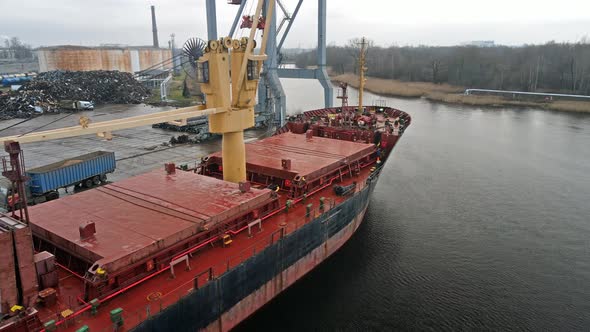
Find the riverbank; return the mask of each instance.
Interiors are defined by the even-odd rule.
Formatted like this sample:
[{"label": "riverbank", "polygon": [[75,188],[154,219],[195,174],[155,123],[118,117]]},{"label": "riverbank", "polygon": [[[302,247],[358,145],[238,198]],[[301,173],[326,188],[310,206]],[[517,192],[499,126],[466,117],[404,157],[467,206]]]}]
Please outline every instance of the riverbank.
[{"label": "riverbank", "polygon": [[[365,85],[365,89],[373,93],[386,96],[410,98],[424,98],[428,100],[452,104],[457,104],[473,106],[501,107],[505,106],[520,107],[532,107],[558,111],[581,112],[586,112],[590,113],[590,102],[574,101],[560,101],[546,102],[524,101],[511,100],[496,96],[463,95],[466,88],[447,84],[436,84],[424,82],[407,82],[369,77]],[[331,76],[332,81],[344,82],[355,88],[358,88],[358,76],[353,74],[341,74],[343,75]]]}]

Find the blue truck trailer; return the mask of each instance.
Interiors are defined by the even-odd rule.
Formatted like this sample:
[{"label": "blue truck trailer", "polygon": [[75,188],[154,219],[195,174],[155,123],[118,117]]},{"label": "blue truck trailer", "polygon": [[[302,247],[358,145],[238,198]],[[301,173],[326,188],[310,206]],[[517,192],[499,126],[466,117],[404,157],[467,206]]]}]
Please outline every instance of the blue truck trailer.
[{"label": "blue truck trailer", "polygon": [[36,75],[37,74],[28,73],[24,74],[18,74],[6,75],[0,76],[0,84],[4,87],[9,87],[13,85],[21,85],[32,80]]},{"label": "blue truck trailer", "polygon": [[[47,165],[27,170],[26,174],[29,179],[26,184],[27,200],[30,204],[35,204],[59,198],[59,189],[63,188],[67,190],[68,187],[81,188],[91,188],[107,182],[107,173],[112,173],[116,167],[115,152],[99,151],[94,152],[71,158]],[[7,208],[11,206],[12,196],[12,189],[8,186],[1,190],[5,197],[4,202]]]}]

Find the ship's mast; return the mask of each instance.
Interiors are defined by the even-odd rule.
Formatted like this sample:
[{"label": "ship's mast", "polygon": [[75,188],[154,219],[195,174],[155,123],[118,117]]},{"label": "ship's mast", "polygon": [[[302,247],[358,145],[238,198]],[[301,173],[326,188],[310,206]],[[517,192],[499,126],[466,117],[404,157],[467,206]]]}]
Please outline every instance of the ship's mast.
[{"label": "ship's mast", "polygon": [[367,42],[365,37],[362,37],[360,44],[361,48],[359,58],[359,83],[358,106],[358,112],[361,113],[363,112],[363,96],[364,88],[366,80],[365,77],[365,73],[367,69],[366,64],[366,52]]}]

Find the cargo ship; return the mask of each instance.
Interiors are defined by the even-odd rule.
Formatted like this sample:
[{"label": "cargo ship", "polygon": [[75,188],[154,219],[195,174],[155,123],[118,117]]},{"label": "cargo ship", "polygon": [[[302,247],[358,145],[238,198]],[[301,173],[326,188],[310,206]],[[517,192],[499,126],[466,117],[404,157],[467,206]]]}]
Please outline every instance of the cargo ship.
[{"label": "cargo ship", "polygon": [[[3,173],[12,183],[18,195],[27,182],[20,144],[94,133],[104,138],[112,138],[111,131],[165,121],[182,122],[193,116],[209,115],[211,132],[223,134],[222,151],[202,158],[194,169],[182,169],[166,162],[160,169],[30,207],[22,200],[11,212],[0,216],[0,331],[221,331],[230,330],[324,261],[348,241],[361,224],[381,172],[411,120],[407,113],[393,108],[370,106],[348,106],[344,97],[342,106],[308,111],[293,117],[272,136],[244,144],[243,130],[254,124],[253,112],[260,64],[264,59],[264,42],[255,56],[252,33],[249,38],[210,40],[205,55],[198,60],[202,89],[206,96],[206,105],[120,120],[90,123],[86,120],[77,126],[1,139],[9,156],[3,160]],[[360,101],[362,97],[364,63],[362,44],[361,64]],[[24,194],[17,199],[27,200]]]}]

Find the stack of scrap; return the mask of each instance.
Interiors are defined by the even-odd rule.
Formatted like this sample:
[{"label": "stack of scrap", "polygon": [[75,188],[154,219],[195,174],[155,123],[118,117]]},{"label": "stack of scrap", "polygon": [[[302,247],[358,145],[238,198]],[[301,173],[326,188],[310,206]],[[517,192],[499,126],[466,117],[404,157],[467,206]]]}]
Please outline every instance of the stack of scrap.
[{"label": "stack of scrap", "polygon": [[39,74],[34,80],[22,86],[20,90],[41,90],[49,92],[50,95],[59,100],[78,100],[91,101],[97,104],[105,103],[122,104],[134,104],[141,103],[151,92],[146,88],[129,73],[116,71],[51,71]]},{"label": "stack of scrap", "polygon": [[15,118],[28,118],[40,113],[60,111],[58,104],[60,100],[90,101],[96,104],[110,103],[115,104],[135,104],[140,103],[150,95],[150,91],[134,78],[132,74],[118,71],[86,71],[82,72],[68,71],[52,71],[39,74],[36,78],[25,84],[17,91],[0,94],[0,120]]},{"label": "stack of scrap", "polygon": [[3,120],[15,118],[29,118],[36,114],[40,114],[46,112],[55,112],[59,111],[58,107],[58,101],[45,91],[41,90],[19,91],[21,90],[2,94],[0,94],[0,120]]}]

